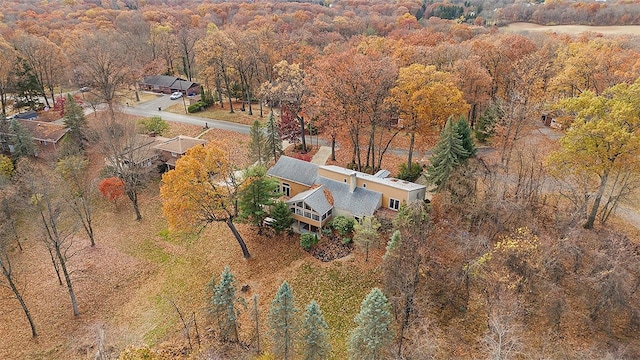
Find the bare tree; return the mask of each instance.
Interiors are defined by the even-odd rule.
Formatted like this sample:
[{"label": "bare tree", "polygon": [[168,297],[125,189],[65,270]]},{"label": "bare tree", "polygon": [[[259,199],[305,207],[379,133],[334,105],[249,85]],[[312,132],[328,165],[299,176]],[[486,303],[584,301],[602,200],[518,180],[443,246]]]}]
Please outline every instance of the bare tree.
[{"label": "bare tree", "polygon": [[489,313],[488,320],[488,331],[483,340],[489,359],[494,360],[505,360],[519,358],[522,354],[522,329],[520,325],[520,321],[517,317],[518,310],[516,299],[504,299]]},{"label": "bare tree", "polygon": [[195,46],[196,42],[202,35],[200,31],[196,28],[184,26],[177,30],[176,34],[177,46],[181,55],[183,63],[183,72],[190,82],[194,76],[195,66],[195,53],[196,55]]},{"label": "bare tree", "polygon": [[421,278],[421,269],[425,261],[425,251],[431,227],[426,207],[423,203],[416,202],[403,207],[400,211],[394,223],[396,230],[388,243],[383,265],[384,283],[385,292],[388,296],[397,325],[397,346],[396,355],[401,359],[405,338],[405,333],[415,315],[416,305],[416,297]]},{"label": "bare tree", "polygon": [[0,112],[2,114],[6,114],[7,98],[10,92],[13,81],[13,72],[17,64],[17,53],[13,47],[2,38],[0,36],[0,103],[1,107]]},{"label": "bare tree", "polygon": [[73,43],[72,52],[72,60],[79,75],[81,83],[91,86],[91,93],[106,103],[109,109],[111,122],[115,122],[115,103],[118,95],[117,91],[124,85],[130,82],[130,66],[128,65],[126,48],[121,40],[120,35],[113,31],[101,31],[92,33],[85,33]]},{"label": "bare tree", "polygon": [[[14,45],[18,52],[18,56],[24,60],[31,70],[44,97],[47,106],[52,106],[55,101],[54,87],[60,84],[62,79],[64,69],[67,60],[63,51],[55,44],[48,39],[43,37],[22,33],[15,38]],[[51,96],[51,102],[50,104],[47,95]]]},{"label": "bare tree", "polygon": [[9,288],[20,305],[30,325],[32,337],[36,338],[37,334],[35,325],[30,312],[24,300],[21,292],[18,288],[16,272],[11,262],[11,251],[8,249],[9,245],[9,240],[3,230],[0,236],[0,270],[2,271],[3,279],[4,280],[0,285],[3,285]]},{"label": "bare tree", "polygon": [[[18,167],[18,175],[22,182],[27,197],[35,209],[37,218],[43,231],[43,241],[49,250],[57,272],[61,271],[71,300],[74,316],[79,316],[79,310],[68,265],[68,261],[73,255],[73,236],[77,228],[67,212],[68,208],[57,190],[60,185],[59,179],[55,177],[54,172],[45,168],[41,165],[26,161],[22,161]],[[61,275],[58,273],[59,281]]]},{"label": "bare tree", "polygon": [[124,183],[125,187],[125,191],[133,206],[136,216],[136,220],[141,220],[142,216],[140,212],[138,201],[138,193],[145,186],[154,167],[154,162],[158,157],[153,147],[155,144],[155,138],[144,135],[137,134],[135,123],[124,118],[122,118],[110,124],[104,124],[98,131],[103,149],[111,175],[120,178]]},{"label": "bare tree", "polygon": [[64,198],[69,204],[73,212],[81,223],[90,239],[91,247],[95,246],[95,242],[93,224],[93,215],[92,196],[95,192],[95,188],[89,178],[87,170],[89,161],[79,156],[68,156],[58,161],[57,170],[64,179]]}]

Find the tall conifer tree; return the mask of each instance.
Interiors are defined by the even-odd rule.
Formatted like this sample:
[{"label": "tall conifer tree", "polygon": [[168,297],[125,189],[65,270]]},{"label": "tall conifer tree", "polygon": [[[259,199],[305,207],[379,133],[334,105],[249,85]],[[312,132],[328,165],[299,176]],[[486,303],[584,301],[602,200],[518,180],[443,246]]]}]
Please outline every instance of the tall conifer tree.
[{"label": "tall conifer tree", "polygon": [[267,159],[270,155],[267,151],[267,138],[265,133],[265,129],[258,120],[255,120],[250,129],[250,140],[249,144],[250,158],[253,162],[257,162],[259,165],[263,165]]},{"label": "tall conifer tree", "polygon": [[289,360],[294,358],[295,349],[294,344],[297,336],[298,326],[296,316],[297,310],[295,306],[293,293],[291,288],[285,280],[278,290],[272,302],[269,310],[268,319],[270,330],[270,334],[273,344],[273,353],[279,359]]},{"label": "tall conifer tree", "polygon": [[307,307],[302,325],[303,355],[302,360],[323,360],[329,357],[331,350],[328,328],[321,310],[318,304],[313,299]]},{"label": "tall conifer tree", "polygon": [[87,126],[87,122],[82,108],[71,94],[67,94],[64,106],[64,114],[63,119],[65,127],[69,128],[68,135],[70,139],[73,143],[75,148],[79,150],[84,150],[82,142],[85,137],[84,133]]},{"label": "tall conifer tree", "polygon": [[361,305],[360,312],[355,318],[355,322],[359,325],[351,332],[348,342],[348,347],[349,359],[354,360],[377,360],[385,358],[385,354],[393,339],[393,333],[391,328],[392,318],[387,298],[379,288],[375,288],[366,296]]},{"label": "tall conifer tree", "polygon": [[236,305],[240,300],[236,298],[235,277],[227,265],[220,276],[220,281],[216,285],[215,278],[212,282],[213,297],[210,311],[216,321],[222,338],[226,341],[238,341],[238,318],[239,310]]},{"label": "tall conifer tree", "polygon": [[283,152],[281,135],[279,126],[275,119],[273,111],[271,111],[267,122],[265,125],[266,139],[265,146],[265,150],[266,156],[275,162]]},{"label": "tall conifer tree", "polygon": [[439,191],[445,188],[448,180],[453,170],[465,159],[470,156],[463,146],[461,136],[455,130],[450,117],[441,133],[438,141],[433,150],[433,154],[430,160],[431,164],[428,167],[426,177],[429,182],[437,186],[437,190]]},{"label": "tall conifer tree", "polygon": [[467,155],[464,159],[472,157],[476,155],[477,150],[474,142],[472,136],[472,131],[465,119],[461,117],[454,125],[454,130],[462,140],[462,147],[467,151]]}]

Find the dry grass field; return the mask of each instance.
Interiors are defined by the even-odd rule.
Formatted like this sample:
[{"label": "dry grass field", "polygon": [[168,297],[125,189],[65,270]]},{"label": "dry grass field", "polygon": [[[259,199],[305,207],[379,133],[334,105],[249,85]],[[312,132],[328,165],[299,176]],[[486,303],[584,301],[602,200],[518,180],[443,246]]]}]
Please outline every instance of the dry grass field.
[{"label": "dry grass field", "polygon": [[503,31],[514,32],[551,32],[575,35],[585,32],[601,33],[608,35],[640,35],[640,26],[635,25],[621,26],[597,26],[575,25],[561,25],[547,26],[530,23],[516,22],[501,28]]}]

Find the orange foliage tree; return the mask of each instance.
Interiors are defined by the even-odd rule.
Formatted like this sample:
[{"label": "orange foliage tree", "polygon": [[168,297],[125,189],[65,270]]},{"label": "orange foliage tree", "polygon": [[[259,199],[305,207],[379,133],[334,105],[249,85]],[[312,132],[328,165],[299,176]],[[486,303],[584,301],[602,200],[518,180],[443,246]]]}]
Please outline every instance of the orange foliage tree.
[{"label": "orange foliage tree", "polygon": [[170,229],[182,231],[199,231],[212,222],[224,222],[233,233],[241,248],[245,258],[249,258],[250,254],[245,243],[233,222],[238,215],[237,191],[239,186],[234,176],[233,166],[229,161],[227,155],[221,150],[217,144],[210,143],[203,147],[195,147],[189,150],[184,156],[177,160],[175,169],[163,174],[160,192],[163,203],[163,213],[169,224]]},{"label": "orange foliage tree", "polygon": [[104,178],[99,184],[98,188],[101,193],[106,200],[113,201],[115,205],[117,201],[124,193],[125,185],[123,181],[117,177]]},{"label": "orange foliage tree", "polygon": [[381,166],[382,159],[396,133],[390,125],[390,113],[385,100],[394,84],[397,74],[397,68],[390,57],[385,56],[376,51],[367,43],[362,46],[369,46],[367,55],[355,50],[349,50],[319,59],[311,70],[307,83],[315,96],[309,96],[306,105],[309,111],[318,116],[321,127],[328,130],[332,140],[332,151],[335,147],[336,136],[341,135],[352,145],[352,165],[359,171],[376,172]]}]

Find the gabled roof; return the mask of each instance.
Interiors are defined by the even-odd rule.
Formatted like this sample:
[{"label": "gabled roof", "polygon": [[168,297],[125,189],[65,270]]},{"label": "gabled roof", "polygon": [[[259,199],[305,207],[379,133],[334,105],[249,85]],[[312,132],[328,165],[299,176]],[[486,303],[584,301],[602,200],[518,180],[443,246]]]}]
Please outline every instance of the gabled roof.
[{"label": "gabled roof", "polygon": [[206,144],[206,140],[195,138],[190,137],[182,135],[177,136],[167,140],[155,145],[155,149],[183,155],[189,149],[198,145],[202,145]]},{"label": "gabled roof", "polygon": [[186,80],[178,77],[173,76],[161,75],[155,75],[151,76],[145,76],[142,82],[143,84],[169,88],[177,90],[183,90],[185,91],[197,84],[191,81]]},{"label": "gabled roof", "polygon": [[[147,161],[158,157],[159,156],[154,148],[158,140],[157,138],[152,137],[142,134],[136,134],[134,138],[129,139],[122,153],[119,154],[118,157],[128,163],[132,163],[137,165]],[[112,165],[114,160],[107,160],[108,165]]]},{"label": "gabled roof", "polygon": [[183,80],[179,78],[174,76],[160,75],[155,75],[153,76],[145,76],[143,82],[144,84],[151,85],[166,87],[171,87],[172,84],[177,80]]},{"label": "gabled roof", "polygon": [[292,203],[302,201],[309,205],[311,208],[321,215],[325,213],[333,207],[326,198],[323,187],[319,186],[299,193],[287,201],[287,203]]},{"label": "gabled roof", "polygon": [[52,123],[43,122],[31,120],[15,119],[15,121],[19,122],[22,126],[28,130],[34,140],[52,143],[57,143],[65,134],[68,130],[65,126]]},{"label": "gabled roof", "polygon": [[195,82],[185,80],[177,79],[171,86],[172,89],[180,90],[185,91],[189,89],[197,83],[193,83]]},{"label": "gabled roof", "polygon": [[350,192],[350,187],[349,183],[341,182],[317,176],[316,183],[322,185],[330,191],[334,200],[334,206],[338,209],[343,210],[359,217],[366,216],[371,216],[379,207],[381,203],[382,194],[377,192],[358,187],[355,188],[353,192]]},{"label": "gabled roof", "polygon": [[281,156],[275,165],[268,170],[267,174],[284,180],[293,182],[307,186],[312,186],[317,176],[318,165],[301,160],[285,156]]}]

